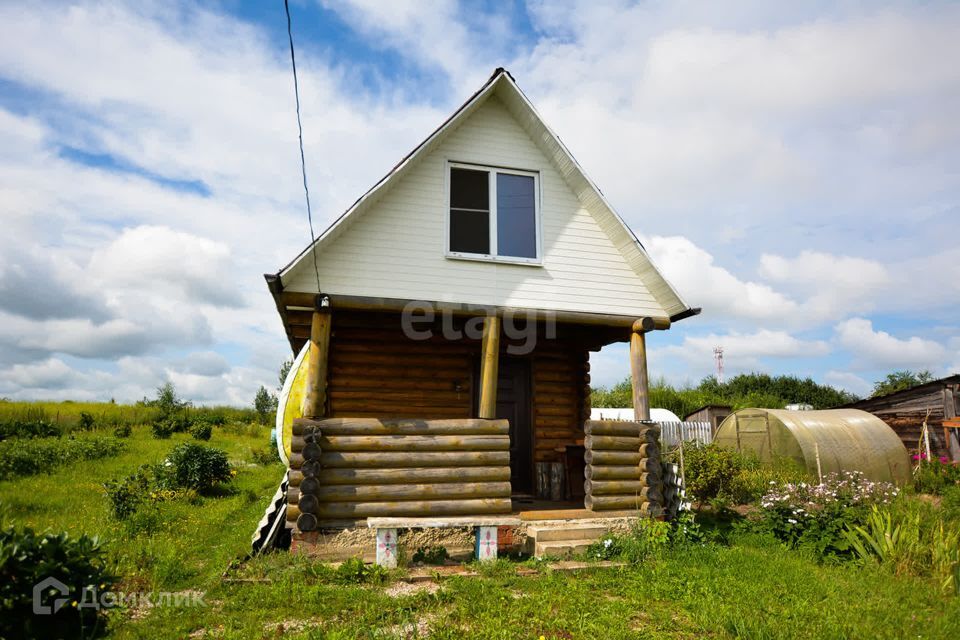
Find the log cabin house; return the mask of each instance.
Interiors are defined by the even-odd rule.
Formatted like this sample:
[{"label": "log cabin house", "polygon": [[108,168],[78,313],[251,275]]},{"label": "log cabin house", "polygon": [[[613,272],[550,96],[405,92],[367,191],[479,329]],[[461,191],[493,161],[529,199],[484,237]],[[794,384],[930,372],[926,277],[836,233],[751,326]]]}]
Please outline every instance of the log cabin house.
[{"label": "log cabin house", "polygon": [[463,516],[510,513],[518,500],[535,494],[537,463],[559,462],[576,449],[605,491],[584,494],[583,466],[573,473],[563,504],[598,509],[635,508],[645,502],[654,476],[655,433],[639,423],[601,424],[585,434],[590,412],[589,353],[613,342],[629,342],[637,421],[649,419],[645,335],[700,312],[686,303],[651,262],[648,253],[505,70],[498,68],[482,87],[287,266],[265,277],[294,354],[311,341],[305,417],[294,426],[289,519],[296,519],[301,530],[383,516]]}]

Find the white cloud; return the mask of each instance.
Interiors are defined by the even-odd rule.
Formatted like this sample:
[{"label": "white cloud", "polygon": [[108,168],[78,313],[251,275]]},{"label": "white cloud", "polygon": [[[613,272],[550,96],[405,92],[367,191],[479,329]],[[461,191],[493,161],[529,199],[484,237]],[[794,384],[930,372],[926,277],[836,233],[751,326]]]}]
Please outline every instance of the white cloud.
[{"label": "white cloud", "polygon": [[140,226],[124,230],[107,246],[94,252],[90,261],[91,275],[113,286],[165,295],[174,294],[184,302],[222,306],[239,306],[241,301],[231,276],[232,264],[229,247],[224,243],[159,226]]},{"label": "white cloud", "polygon": [[75,381],[76,377],[75,371],[60,359],[52,358],[47,360],[25,364],[17,364],[5,370],[0,370],[0,390],[23,388],[60,389],[68,387]]},{"label": "white cloud", "polygon": [[644,244],[656,265],[682,294],[691,305],[703,307],[705,313],[715,318],[720,317],[744,318],[756,321],[783,321],[796,315],[800,307],[796,302],[762,283],[741,280],[728,270],[716,264],[714,256],[683,237],[664,237],[654,236],[643,240]]},{"label": "white cloud", "polygon": [[[368,67],[321,43],[303,43],[298,50],[308,168],[318,226],[338,214],[449,114],[505,56],[522,87],[636,230],[651,237],[645,246],[688,301],[704,308],[704,315],[673,330],[709,332],[693,339],[681,378],[712,370],[697,339],[729,338],[741,357],[727,366],[758,366],[774,356],[782,367],[824,345],[791,334],[873,311],[936,310],[949,316],[960,292],[960,260],[950,241],[957,195],[960,77],[946,61],[957,58],[957,9],[935,5],[876,12],[872,7],[694,3],[534,2],[528,9],[534,34],[514,34],[503,15],[477,17],[456,4],[354,1],[329,5],[374,49],[388,48],[418,69],[443,70],[431,93],[407,78],[379,77],[372,92],[356,80]],[[77,369],[71,383],[75,396],[105,393],[135,399],[172,375],[199,396],[247,402],[258,384],[274,385],[276,365],[289,351],[260,275],[283,264],[307,243],[286,45],[260,26],[186,3],[117,5],[88,2],[71,6],[8,4],[0,6],[0,77],[30,90],[30,117],[0,109],[0,306],[0,372],[45,362],[52,375],[72,362],[62,354],[115,360],[98,371]],[[62,145],[110,156],[133,171],[87,168],[62,157]],[[169,179],[203,183],[210,197],[170,188]],[[601,353],[593,376],[610,379]],[[38,397],[45,390],[27,385],[17,393]],[[20,295],[31,285],[47,297]],[[612,358],[609,371],[622,371],[620,358]],[[225,370],[216,351],[230,354]]]},{"label": "white cloud", "polygon": [[830,352],[830,347],[826,342],[818,340],[801,340],[783,331],[774,331],[763,329],[752,333],[731,332],[726,334],[711,334],[700,336],[687,335],[681,345],[662,347],[660,351],[678,356],[692,363],[711,366],[714,358],[714,347],[723,346],[725,363],[735,370],[746,370],[761,358],[782,358],[823,356]]},{"label": "white cloud", "polygon": [[805,304],[806,312],[819,319],[833,317],[855,311],[861,313],[869,311],[875,306],[878,294],[891,284],[892,278],[888,271],[880,262],[857,257],[832,255],[827,253],[805,250],[793,259],[770,254],[763,254],[760,259],[759,275],[771,281],[792,288],[809,296]]},{"label": "white cloud", "polygon": [[828,370],[824,376],[824,381],[833,386],[853,393],[861,397],[867,397],[872,390],[873,384],[857,375],[846,371]]},{"label": "white cloud", "polygon": [[879,369],[906,368],[924,368],[938,371],[946,355],[945,347],[940,343],[917,336],[901,339],[881,330],[874,330],[872,321],[864,318],[852,318],[838,324],[835,328],[837,342],[851,352],[855,360],[860,366]]},{"label": "white cloud", "polygon": [[957,12],[950,9],[945,15],[908,15],[886,12],[864,18],[832,22],[823,20],[772,30],[733,31],[706,28],[674,30],[652,39],[645,75],[644,93],[667,106],[678,104],[719,104],[726,109],[766,113],[773,111],[801,112],[828,107],[843,108],[957,86],[957,75],[942,61],[960,56],[960,46],[954,34]]}]

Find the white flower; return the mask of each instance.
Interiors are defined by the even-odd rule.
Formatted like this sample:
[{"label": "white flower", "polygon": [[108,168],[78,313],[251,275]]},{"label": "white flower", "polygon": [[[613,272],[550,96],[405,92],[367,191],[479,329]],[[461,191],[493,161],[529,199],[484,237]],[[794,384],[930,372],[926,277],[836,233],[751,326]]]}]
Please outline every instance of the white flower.
[{"label": "white flower", "polygon": [[609,548],[612,544],[612,540],[610,539],[608,539],[604,541],[604,546],[605,548]]},{"label": "white flower", "polygon": [[796,520],[792,518],[788,519],[788,522],[792,524],[797,524],[797,520]]}]

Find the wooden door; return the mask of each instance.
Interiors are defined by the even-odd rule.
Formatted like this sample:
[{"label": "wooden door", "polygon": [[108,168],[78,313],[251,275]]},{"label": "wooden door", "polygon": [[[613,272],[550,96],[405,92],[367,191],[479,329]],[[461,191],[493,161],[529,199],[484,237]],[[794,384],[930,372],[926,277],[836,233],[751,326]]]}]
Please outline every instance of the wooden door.
[{"label": "wooden door", "polygon": [[[510,449],[511,485],[513,493],[531,494],[533,490],[533,435],[531,415],[531,374],[530,363],[526,360],[501,357],[499,363],[496,414],[496,418],[508,420],[510,429]],[[475,384],[474,407],[479,406],[479,385]],[[475,375],[479,380],[479,364]]]}]

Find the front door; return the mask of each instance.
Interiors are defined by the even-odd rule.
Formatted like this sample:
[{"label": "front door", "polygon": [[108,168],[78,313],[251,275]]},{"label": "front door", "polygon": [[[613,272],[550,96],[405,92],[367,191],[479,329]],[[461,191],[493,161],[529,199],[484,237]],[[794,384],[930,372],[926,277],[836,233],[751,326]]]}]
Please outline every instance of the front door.
[{"label": "front door", "polygon": [[[510,448],[511,486],[514,494],[520,493],[529,494],[533,493],[533,433],[531,421],[530,366],[528,361],[501,357],[499,363],[496,414],[496,418],[509,420]],[[479,406],[479,368],[476,373],[476,381],[474,399],[475,406]]]}]

